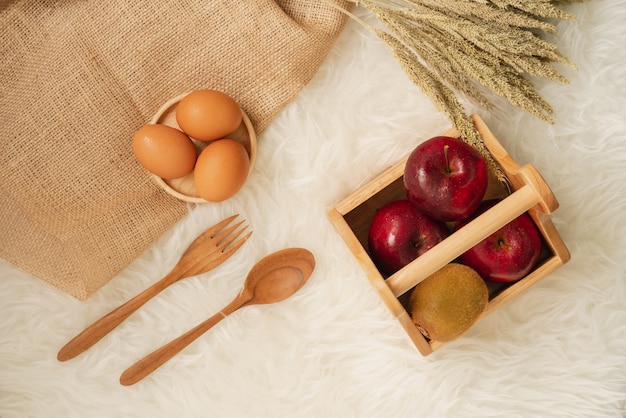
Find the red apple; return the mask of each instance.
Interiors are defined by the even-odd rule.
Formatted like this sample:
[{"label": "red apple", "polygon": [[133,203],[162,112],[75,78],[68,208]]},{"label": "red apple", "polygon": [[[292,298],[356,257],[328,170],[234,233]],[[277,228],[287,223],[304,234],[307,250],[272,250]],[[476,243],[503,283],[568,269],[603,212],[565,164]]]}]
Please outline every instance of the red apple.
[{"label": "red apple", "polygon": [[403,199],[386,204],[377,211],[370,226],[368,236],[368,242],[370,253],[374,262],[381,272],[388,275],[393,274],[444,239],[449,235],[448,227],[442,222],[436,221],[419,211],[411,204],[407,200]]},{"label": "red apple", "polygon": [[[514,282],[526,276],[536,264],[540,255],[542,243],[540,235],[534,223],[528,214],[524,213],[489,236],[466,252],[461,255],[461,262],[474,269],[486,280],[497,282]],[[472,217],[472,219],[478,216],[497,203],[500,200],[489,200],[482,203]],[[456,226],[456,230],[461,228],[471,220],[460,221]]]},{"label": "red apple", "polygon": [[469,217],[476,209],[482,200],[486,191],[488,179],[488,172],[485,160],[473,147],[459,139],[443,136],[439,136],[430,139],[417,146],[408,157],[404,172],[404,183],[407,199],[419,209],[433,218],[442,221],[457,221]]}]

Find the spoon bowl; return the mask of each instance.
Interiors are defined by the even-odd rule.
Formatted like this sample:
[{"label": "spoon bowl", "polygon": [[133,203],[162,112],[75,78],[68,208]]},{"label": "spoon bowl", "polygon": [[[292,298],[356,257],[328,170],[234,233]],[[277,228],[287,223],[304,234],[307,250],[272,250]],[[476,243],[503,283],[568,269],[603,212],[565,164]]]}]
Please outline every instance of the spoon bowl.
[{"label": "spoon bowl", "polygon": [[130,366],[120,377],[120,384],[127,386],[134,384],[163,364],[184,348],[227,316],[241,307],[258,304],[267,304],[279,302],[294,294],[307,282],[315,267],[315,258],[311,252],[302,248],[288,248],[271,254],[259,260],[247,275],[242,291],[227,305],[220,311],[194,328]]},{"label": "spoon bowl", "polygon": [[251,298],[245,305],[274,303],[284,300],[293,294],[303,286],[311,275],[315,265],[314,255],[306,249],[298,248],[289,248],[271,254],[260,260],[250,271],[247,276],[242,293],[251,291]]},{"label": "spoon bowl", "polygon": [[284,266],[270,272],[271,274],[264,276],[257,282],[252,299],[246,305],[274,303],[281,301],[292,295],[304,285],[307,278],[300,269],[289,266]]}]

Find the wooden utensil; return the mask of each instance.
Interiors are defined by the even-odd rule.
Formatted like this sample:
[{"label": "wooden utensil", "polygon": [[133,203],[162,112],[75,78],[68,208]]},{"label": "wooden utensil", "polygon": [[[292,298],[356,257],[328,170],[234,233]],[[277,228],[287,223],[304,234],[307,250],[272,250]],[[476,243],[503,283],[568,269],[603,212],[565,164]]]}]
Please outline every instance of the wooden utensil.
[{"label": "wooden utensil", "polygon": [[126,370],[120,377],[120,384],[127,386],[134,384],[156,369],[227,316],[241,307],[258,304],[267,304],[281,301],[292,295],[304,285],[310,276],[315,266],[315,260],[313,254],[306,249],[298,248],[289,248],[271,254],[263,258],[251,269],[246,278],[242,291],[227,305],[219,312],[186,333],[140,360]]},{"label": "wooden utensil", "polygon": [[238,231],[244,220],[226,228],[238,215],[233,215],[205,231],[192,242],[173,269],[163,278],[136,296],[95,322],[67,343],[59,352],[56,358],[60,361],[65,361],[71,359],[80,354],[96,343],[154,296],[172,284],[182,279],[206,272],[218,266],[231,256],[248,239],[252,232],[248,232],[240,238],[246,229],[246,225]]}]

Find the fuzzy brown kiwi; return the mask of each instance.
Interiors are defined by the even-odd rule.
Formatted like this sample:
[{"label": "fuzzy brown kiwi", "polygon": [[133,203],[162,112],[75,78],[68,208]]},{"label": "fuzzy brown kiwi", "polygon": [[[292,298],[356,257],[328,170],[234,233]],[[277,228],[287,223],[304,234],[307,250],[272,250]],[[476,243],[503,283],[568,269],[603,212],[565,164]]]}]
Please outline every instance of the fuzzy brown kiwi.
[{"label": "fuzzy brown kiwi", "polygon": [[411,293],[410,302],[411,317],[413,322],[423,335],[432,340],[444,342],[451,341],[466,332],[477,320],[486,307],[489,297],[487,286],[484,281],[476,271],[468,266],[451,262],[418,284]]}]

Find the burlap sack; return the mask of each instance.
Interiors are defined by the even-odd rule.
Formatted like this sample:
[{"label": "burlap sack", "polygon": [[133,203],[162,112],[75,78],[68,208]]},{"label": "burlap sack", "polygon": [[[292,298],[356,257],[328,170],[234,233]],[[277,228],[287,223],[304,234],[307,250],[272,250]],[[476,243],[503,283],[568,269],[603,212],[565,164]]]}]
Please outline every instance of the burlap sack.
[{"label": "burlap sack", "polygon": [[259,133],[314,75],[342,28],[346,17],[318,0],[207,0],[170,2],[111,0],[70,2],[49,0],[36,2],[22,1],[0,3],[0,240],[0,257],[83,301],[122,270],[170,226],[186,214],[186,205],[164,193],[135,161],[129,142],[134,130],[145,124],[164,101],[185,91],[209,87],[224,91],[236,99],[251,118]]}]

